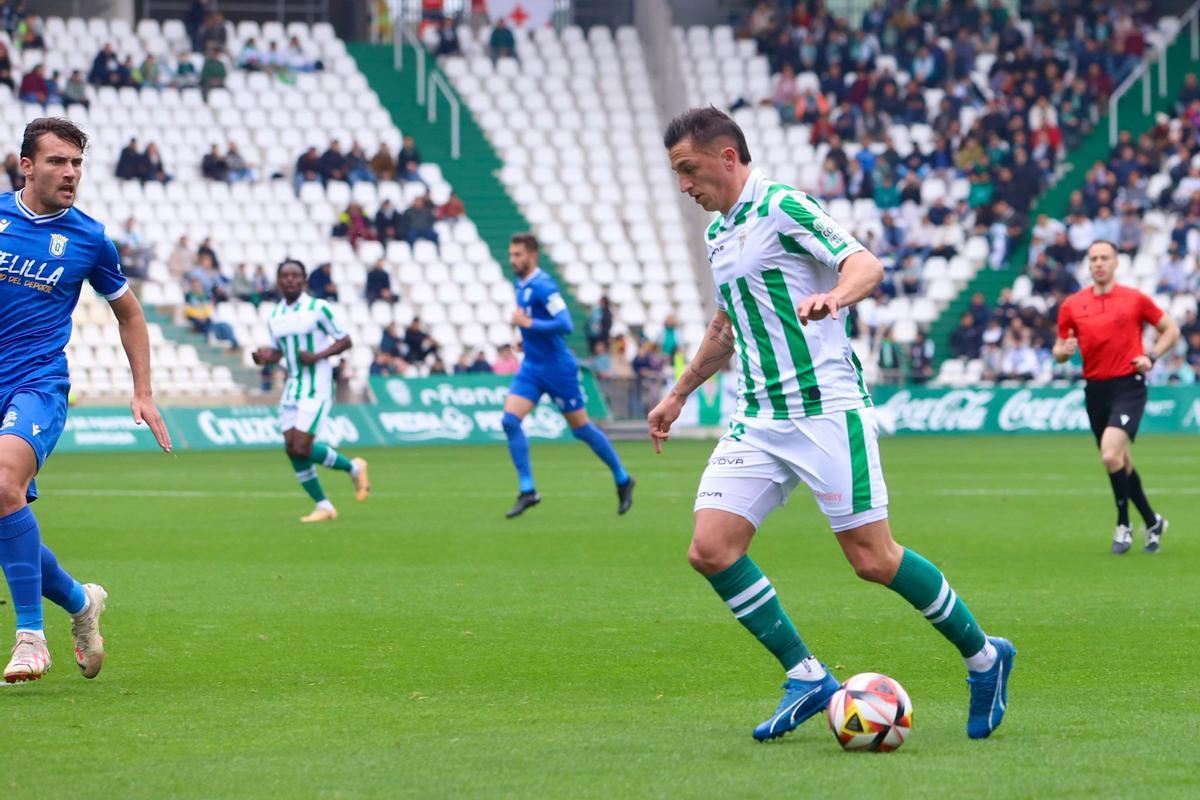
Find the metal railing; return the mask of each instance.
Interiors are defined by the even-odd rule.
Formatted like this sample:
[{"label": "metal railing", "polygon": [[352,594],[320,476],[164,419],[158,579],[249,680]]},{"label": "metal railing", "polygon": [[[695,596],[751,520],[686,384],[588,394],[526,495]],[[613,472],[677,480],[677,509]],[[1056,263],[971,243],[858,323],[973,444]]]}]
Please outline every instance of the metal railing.
[{"label": "metal railing", "polygon": [[614,421],[644,420],[649,411],[660,401],[665,393],[668,381],[664,375],[617,377],[596,375],[597,383],[606,400]]},{"label": "metal railing", "polygon": [[394,68],[402,74],[405,70],[405,52],[409,47],[414,54],[415,66],[415,88],[418,105],[426,107],[427,118],[430,123],[436,123],[438,114],[438,94],[442,94],[450,109],[450,140],[451,158],[458,159],[461,154],[461,104],[448,81],[436,68],[429,68],[426,62],[430,56],[407,24],[393,24]]},{"label": "metal railing", "polygon": [[1163,98],[1167,97],[1168,71],[1167,59],[1169,50],[1174,44],[1185,27],[1190,28],[1190,54],[1193,61],[1200,60],[1200,2],[1195,2],[1180,19],[1178,27],[1167,41],[1155,48],[1153,55],[1148,55],[1134,72],[1128,76],[1109,98],[1109,132],[1110,144],[1115,146],[1119,140],[1119,107],[1121,99],[1131,90],[1139,80],[1142,84],[1142,114],[1148,117],[1152,110],[1153,93],[1151,67],[1152,62],[1157,60],[1158,71],[1157,82],[1158,97]]},{"label": "metal railing", "polygon": [[423,46],[406,25],[393,25],[394,64],[395,69],[401,72],[405,69],[404,64],[405,43],[411,46],[415,54],[416,68],[416,87],[417,101],[419,105],[424,105],[426,96],[426,63],[427,53]]},{"label": "metal railing", "polygon": [[436,124],[439,89],[448,102],[450,109],[450,150],[452,159],[457,160],[460,156],[460,109],[461,103],[455,95],[448,81],[438,71],[432,71],[429,75],[428,83],[427,104],[428,121]]}]

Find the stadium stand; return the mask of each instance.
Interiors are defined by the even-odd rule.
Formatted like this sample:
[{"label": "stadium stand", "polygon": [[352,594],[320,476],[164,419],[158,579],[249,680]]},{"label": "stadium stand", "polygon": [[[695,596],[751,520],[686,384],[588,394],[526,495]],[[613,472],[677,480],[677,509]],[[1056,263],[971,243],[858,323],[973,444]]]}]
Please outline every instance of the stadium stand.
[{"label": "stadium stand", "polygon": [[581,302],[595,307],[604,295],[612,303],[615,335],[637,329],[650,338],[658,337],[669,314],[681,320],[683,341],[699,342],[705,321],[684,233],[678,194],[662,152],[660,129],[640,44],[635,29],[594,27],[585,35],[579,27],[567,26],[560,34],[544,28],[531,35],[515,31],[517,58],[490,58],[490,31],[484,27],[476,36],[467,25],[457,28],[461,55],[443,56],[442,65],[505,164],[500,177]]},{"label": "stadium stand", "polygon": [[[166,258],[181,238],[212,243],[229,299],[214,306],[206,340],[212,344],[260,344],[272,300],[264,278],[286,254],[324,264],[355,341],[378,349],[386,329],[405,330],[416,319],[431,344],[423,359],[380,362],[366,346],[354,349],[346,375],[353,391],[382,366],[412,375],[492,361],[512,337],[506,318],[513,297],[505,274],[436,163],[423,163],[410,175],[400,157],[396,181],[354,171],[305,181],[296,158],[309,147],[325,153],[335,139],[361,163],[411,147],[328,24],[232,23],[212,16],[192,32],[181,23],[46,17],[37,31],[46,48],[18,47],[1,33],[13,82],[0,81],[0,102],[13,151],[24,119],[45,113],[70,115],[94,135],[81,207],[105,222],[118,242],[131,218],[138,228],[127,263],[156,325],[156,352],[174,389],[199,395],[245,390],[259,381],[244,350],[232,361],[189,331],[187,286]],[[963,351],[943,364],[935,380],[955,384],[1026,374],[1011,368],[1021,334],[987,328],[991,310],[976,304],[970,327],[953,341],[931,341],[924,333],[983,269],[1003,265],[1026,227],[1048,236],[1056,226],[1026,217],[1039,190],[1061,176],[1061,155],[1091,130],[1108,92],[1170,28],[1126,12],[1070,4],[1056,11],[1032,6],[1020,20],[995,3],[982,11],[976,35],[960,33],[943,10],[876,4],[853,29],[824,13],[775,18],[759,9],[739,25],[675,30],[690,105],[712,103],[732,110],[765,172],[812,193],[886,261],[885,288],[858,308],[856,346],[872,381],[910,377],[932,379],[935,347]],[[599,315],[602,297],[614,343],[596,362],[620,374],[662,371],[666,359],[649,342],[687,351],[702,336],[704,317],[674,182],[660,154],[658,118],[640,41],[633,28],[512,31],[516,58],[496,57],[490,28],[446,25],[428,43],[504,164],[499,176],[579,300]],[[1050,255],[1054,245],[1035,239],[1029,270],[1001,302],[1025,316],[1032,350],[1049,334],[1044,315],[1080,277]],[[1159,289],[1155,262],[1166,250],[1176,214],[1152,202],[1141,217],[1140,244],[1126,256],[1142,286]],[[378,211],[403,217],[422,197],[455,213],[435,216],[432,237],[381,236]],[[78,394],[89,398],[122,392],[118,372],[103,369],[117,350],[75,367]],[[161,153],[161,164],[117,180],[119,153],[133,140]],[[1194,177],[1150,169],[1136,145],[1137,190],[1151,196]],[[21,103],[19,86],[40,64],[48,83],[39,103]],[[90,304],[81,303],[75,346],[99,346],[87,327],[101,318]],[[1169,301],[1182,319],[1195,305],[1194,286]],[[1071,376],[1037,361],[1036,381]],[[1124,167],[1120,184],[1093,190],[1130,193]],[[1067,241],[1082,239],[1083,223],[1071,223]],[[1108,164],[1095,176],[1108,182],[1117,165]],[[12,155],[5,162],[10,179],[19,178]]]},{"label": "stadium stand", "polygon": [[1134,143],[1131,136],[1123,136],[1105,161],[1096,162],[1087,172],[1082,188],[1071,194],[1065,221],[1041,216],[1034,227],[1027,268],[995,308],[976,308],[959,339],[968,345],[943,364],[937,380],[948,385],[967,385],[982,380],[1011,379],[1040,384],[1054,379],[1076,377],[1075,369],[1054,364],[1050,353],[1058,307],[1068,294],[1091,283],[1083,253],[1094,240],[1112,241],[1119,249],[1117,280],[1145,292],[1180,322],[1183,335],[1175,353],[1157,363],[1147,378],[1153,384],[1194,383],[1200,376],[1200,326],[1197,322],[1197,301],[1200,291],[1197,257],[1200,252],[1200,94],[1194,73],[1186,77],[1175,115],[1160,114],[1152,128]]},{"label": "stadium stand", "polygon": [[[860,304],[857,346],[871,379],[894,380],[903,372],[894,365],[892,350],[906,351],[901,360],[915,363],[911,378],[923,381],[936,345],[922,335],[985,267],[1001,269],[1030,225],[1028,213],[1041,190],[1059,177],[1061,156],[1090,132],[1113,88],[1132,72],[1144,52],[1170,36],[1169,19],[1159,28],[1139,9],[1068,3],[1066,8],[1024,7],[1028,18],[1015,18],[1000,2],[968,9],[977,19],[964,25],[963,7],[874,3],[855,28],[820,7],[814,14],[800,4],[789,17],[762,3],[736,24],[674,30],[691,106],[711,104],[730,110],[746,132],[752,151],[769,174],[818,196],[837,219],[852,219],[855,233],[883,258],[890,274],[883,293]],[[985,377],[980,364],[944,364],[948,381],[976,381]]]},{"label": "stadium stand", "polygon": [[[18,75],[44,63],[50,72],[88,71],[95,55],[109,42],[117,55],[140,65],[148,54],[160,54],[163,88],[88,86],[88,104],[23,104],[0,84],[0,107],[6,111],[3,131],[15,154],[24,120],[46,114],[71,116],[92,136],[80,208],[104,222],[115,239],[128,218],[136,218],[144,245],[154,251],[138,293],[151,314],[161,308],[159,333],[185,345],[156,351],[158,367],[170,370],[171,388],[186,395],[238,390],[231,377],[253,384],[248,347],[241,354],[243,370],[213,366],[203,373],[205,346],[187,348],[184,287],[168,268],[165,258],[183,235],[192,242],[211,241],[228,281],[243,263],[251,275],[261,266],[269,275],[284,256],[300,257],[310,268],[330,262],[333,280],[343,289],[339,303],[354,339],[362,345],[376,346],[386,325],[407,326],[415,316],[424,321],[447,363],[455,363],[465,349],[483,349],[490,355],[512,339],[504,311],[512,302],[512,289],[467,216],[435,222],[441,248],[430,241],[359,241],[356,248],[331,233],[349,204],[358,203],[372,217],[385,199],[402,211],[426,193],[440,207],[453,193],[435,162],[419,166],[420,181],[304,182],[297,191],[290,176],[297,154],[309,146],[325,149],[332,140],[358,143],[372,154],[382,145],[398,153],[404,140],[329,24],[224,23],[230,53],[240,53],[248,40],[283,44],[293,39],[324,66],[324,71],[227,69],[223,87],[206,92],[171,87],[174,77],[202,69],[204,56],[194,53],[181,21],[140,20],[135,29],[120,20],[46,18],[46,51],[8,49]],[[236,341],[253,346],[267,341],[264,321],[273,304],[234,299],[216,304],[212,319],[231,328]],[[157,144],[172,180],[165,183],[115,179],[118,152],[133,139]],[[217,144],[224,152],[231,143],[257,172],[257,180],[230,182],[208,180],[202,173],[203,158]],[[80,398],[122,393],[114,374],[89,369],[90,360],[74,360],[72,377]],[[395,303],[365,301],[368,266],[382,260],[400,300]],[[354,392],[362,389],[374,358],[369,346],[354,348],[348,377]],[[97,346],[87,338],[93,308],[81,303],[76,340]],[[409,374],[418,374],[433,366],[429,364],[408,364]]]}]

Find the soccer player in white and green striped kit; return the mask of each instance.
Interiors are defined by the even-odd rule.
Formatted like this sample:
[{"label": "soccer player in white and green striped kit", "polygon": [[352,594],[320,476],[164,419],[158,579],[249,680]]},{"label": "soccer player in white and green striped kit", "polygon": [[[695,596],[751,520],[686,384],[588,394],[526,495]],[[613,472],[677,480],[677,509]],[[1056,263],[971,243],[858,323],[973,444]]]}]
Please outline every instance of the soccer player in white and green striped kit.
[{"label": "soccer player in white and green striped kit", "polygon": [[1016,650],[1006,639],[986,636],[967,606],[934,563],[893,541],[871,400],[839,311],[870,295],[884,274],[880,263],[809,195],[767,179],[752,165],[745,137],[734,121],[714,107],[688,111],[672,120],[663,139],[681,188],[708,212],[719,212],[706,233],[706,244],[717,290],[717,310],[702,345],[674,388],[649,415],[650,436],[659,451],[689,394],[735,356],[740,398],[728,430],[711,455],[696,497],[694,534],[687,557],[739,620],[780,663],[786,674],[783,699],[774,713],[752,731],[760,742],[782,736],[824,708],[840,684],[800,638],[770,582],[747,553],[753,536],[768,515],[803,481],[829,520],[841,548],[860,578],[887,586],[913,605],[963,655],[971,694],[966,732],[972,738],[986,738],[1000,723],[1007,706],[1007,686]]},{"label": "soccer player in white and green striped kit", "polygon": [[306,523],[336,520],[337,511],[326,495],[317,475],[317,464],[348,473],[354,485],[357,501],[365,501],[369,493],[367,462],[360,458],[349,459],[329,445],[315,441],[333,404],[333,370],[330,358],[351,348],[351,338],[341,327],[333,310],[326,301],[306,294],[307,274],[305,266],[297,260],[287,259],[277,269],[277,287],[283,298],[266,322],[274,345],[254,351],[253,359],[256,364],[284,363],[288,376],[280,402],[279,425],[284,437],[285,448],[299,482],[316,504],[314,510],[299,520]]}]

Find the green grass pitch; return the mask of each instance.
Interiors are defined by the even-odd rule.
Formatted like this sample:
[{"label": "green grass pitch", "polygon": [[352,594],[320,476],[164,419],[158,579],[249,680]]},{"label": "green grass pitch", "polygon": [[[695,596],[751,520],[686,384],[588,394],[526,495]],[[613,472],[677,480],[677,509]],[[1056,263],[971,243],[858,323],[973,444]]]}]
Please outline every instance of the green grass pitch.
[{"label": "green grass pitch", "polygon": [[[110,656],[98,680],[84,681],[73,666],[66,614],[48,605],[46,621],[56,668],[40,683],[0,688],[0,798],[507,798],[768,797],[1198,797],[1200,697],[1196,655],[1200,632],[1198,438],[1146,436],[1134,449],[1152,500],[1173,523],[1159,556],[1108,554],[1113,518],[1107,482],[1089,437],[889,438],[882,445],[896,537],[938,563],[987,631],[1011,637],[1019,649],[1005,725],[987,742],[965,738],[966,677],[958,654],[899,596],[856,579],[811,500],[800,491],[765,524],[752,550],[811,648],[843,678],[860,671],[885,671],[906,686],[916,709],[913,735],[897,754],[844,754],[819,716],[779,742],[757,745],[749,733],[779,700],[780,672],[685,561],[693,494],[711,443],[671,441],[657,458],[647,443],[623,443],[619,449],[639,483],[634,510],[619,519],[608,472],[581,444],[534,445],[533,460],[544,502],[517,521],[502,518],[516,493],[504,447],[370,450],[374,494],[367,505],[355,504],[345,475],[321,472],[342,518],[324,526],[301,526],[296,519],[310,508],[281,452],[55,456],[43,474],[37,511],[45,539],[78,579],[102,582],[112,594],[104,625]],[[11,633],[11,605],[0,607],[3,636]]]}]

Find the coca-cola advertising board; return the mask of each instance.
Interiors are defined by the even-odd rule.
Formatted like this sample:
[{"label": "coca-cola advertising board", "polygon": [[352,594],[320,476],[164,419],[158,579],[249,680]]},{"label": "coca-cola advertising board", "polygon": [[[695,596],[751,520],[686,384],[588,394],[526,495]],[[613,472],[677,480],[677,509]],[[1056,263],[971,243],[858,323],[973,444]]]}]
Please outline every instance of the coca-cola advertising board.
[{"label": "coca-cola advertising board", "polygon": [[[872,391],[881,428],[896,433],[1054,433],[1090,431],[1082,386],[1023,388],[963,388],[875,387]],[[1147,433],[1200,433],[1200,386],[1160,386],[1151,388],[1140,431]]]}]

